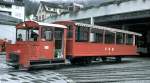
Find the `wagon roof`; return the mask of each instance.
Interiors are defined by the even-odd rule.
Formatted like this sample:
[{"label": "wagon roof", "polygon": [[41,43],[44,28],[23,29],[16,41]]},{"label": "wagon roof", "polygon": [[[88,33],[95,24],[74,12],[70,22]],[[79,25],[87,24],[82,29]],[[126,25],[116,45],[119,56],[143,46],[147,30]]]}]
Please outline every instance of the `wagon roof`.
[{"label": "wagon roof", "polygon": [[45,23],[33,21],[26,21],[21,23],[20,23],[16,25],[16,28],[23,28],[21,29],[25,28],[23,29],[28,28],[38,28],[40,26],[49,26],[53,27],[64,28],[64,29],[67,28],[66,26],[58,24],[55,24]]},{"label": "wagon roof", "polygon": [[118,29],[112,28],[101,26],[94,25],[82,23],[75,23],[75,25],[87,27],[92,27],[93,28],[105,30],[113,32],[117,32],[129,34],[134,34],[135,35],[142,36],[142,34],[130,31]]},{"label": "wagon roof", "polygon": [[66,26],[58,24],[50,24],[46,23],[38,22],[39,25],[46,26],[58,27],[59,28],[65,28],[63,29],[68,28]]}]

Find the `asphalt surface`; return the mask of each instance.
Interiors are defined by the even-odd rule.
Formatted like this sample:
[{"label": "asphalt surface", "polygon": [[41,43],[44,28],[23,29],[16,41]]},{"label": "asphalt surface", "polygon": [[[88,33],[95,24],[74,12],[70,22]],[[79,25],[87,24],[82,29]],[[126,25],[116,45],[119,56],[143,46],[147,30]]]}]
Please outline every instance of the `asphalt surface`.
[{"label": "asphalt surface", "polygon": [[18,71],[6,65],[5,58],[5,56],[4,55],[0,55],[0,83],[75,83],[73,82],[82,83],[124,83],[150,83],[150,58],[148,57],[133,57],[123,58],[123,60],[121,63],[117,63],[113,61],[105,62],[106,63],[99,61],[100,62],[95,62],[87,66],[71,66],[73,65],[60,66],[56,68],[52,69],[42,69],[27,71]]},{"label": "asphalt surface", "polygon": [[94,63],[88,66],[81,67],[77,66],[76,67],[64,68],[57,70],[54,71],[57,72],[70,78],[76,82],[82,83],[91,83],[95,82],[99,83],[150,83],[150,58],[146,57],[142,58],[140,57],[133,57],[131,58],[123,58],[123,61],[120,63],[115,63],[114,61],[106,62],[107,63],[100,62]]},{"label": "asphalt surface", "polygon": [[0,55],[0,83],[74,83],[73,80],[72,80],[67,77],[65,77],[65,76],[53,71],[52,69],[48,69],[36,70],[35,69],[31,71],[20,71],[15,69],[11,67],[6,65],[5,56],[6,55]]}]

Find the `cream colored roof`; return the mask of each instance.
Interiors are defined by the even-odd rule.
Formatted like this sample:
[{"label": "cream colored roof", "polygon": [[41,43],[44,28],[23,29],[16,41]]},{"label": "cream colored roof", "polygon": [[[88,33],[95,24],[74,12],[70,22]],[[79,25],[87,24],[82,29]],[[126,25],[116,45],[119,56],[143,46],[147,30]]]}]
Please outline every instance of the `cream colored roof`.
[{"label": "cream colored roof", "polygon": [[57,24],[52,24],[48,23],[36,22],[40,25],[47,26],[55,27],[62,28],[66,29],[67,27],[63,25]]},{"label": "cream colored roof", "polygon": [[79,26],[90,27],[98,29],[107,30],[113,32],[119,32],[128,34],[132,34],[140,36],[142,36],[142,34],[130,31],[118,29],[112,28],[101,26],[94,25],[82,23],[77,23],[75,24]]}]

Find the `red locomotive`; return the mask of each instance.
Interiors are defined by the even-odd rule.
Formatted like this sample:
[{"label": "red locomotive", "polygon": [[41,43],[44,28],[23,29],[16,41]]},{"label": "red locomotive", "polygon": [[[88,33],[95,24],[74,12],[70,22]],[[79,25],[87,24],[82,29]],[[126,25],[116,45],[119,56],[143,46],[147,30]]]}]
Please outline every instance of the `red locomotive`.
[{"label": "red locomotive", "polygon": [[17,40],[16,44],[11,44],[7,45],[7,50],[6,48],[7,56],[7,61],[8,65],[10,65],[14,67],[24,68],[28,68],[34,66],[48,65],[65,64],[67,58],[68,59],[69,59],[72,64],[89,64],[93,60],[100,57],[105,61],[107,56],[108,57],[115,57],[117,61],[121,61],[121,57],[124,56],[138,55],[137,50],[137,48],[135,44],[136,40],[136,36],[141,36],[141,34],[133,32],[117,29],[107,28],[109,27],[96,26],[88,24],[78,23],[71,21],[59,21],[52,24],[41,23],[32,21],[26,21],[17,25],[16,26],[16,30]]},{"label": "red locomotive", "polygon": [[29,67],[36,66],[40,66],[48,64],[54,64],[65,63],[66,56],[65,58],[66,52],[66,29],[67,27],[63,25],[56,24],[52,24],[40,23],[32,21],[26,21],[22,23],[20,23],[17,25],[16,26],[16,33],[17,39],[16,44],[8,44],[6,50],[6,58],[7,64],[12,66],[16,68],[24,69],[28,69]]}]

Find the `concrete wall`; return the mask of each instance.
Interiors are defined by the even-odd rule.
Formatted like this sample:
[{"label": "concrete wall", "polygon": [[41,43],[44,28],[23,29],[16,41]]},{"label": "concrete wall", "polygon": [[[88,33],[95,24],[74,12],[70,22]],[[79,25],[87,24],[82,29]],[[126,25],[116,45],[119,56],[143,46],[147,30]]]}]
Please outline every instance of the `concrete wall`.
[{"label": "concrete wall", "polygon": [[82,10],[75,14],[66,14],[59,16],[51,18],[49,18],[46,20],[44,21],[47,22],[51,22],[59,20],[70,20],[83,19],[93,17],[102,16],[116,14],[131,12],[137,11],[148,10],[150,9],[150,0],[130,0],[130,1],[119,3],[121,4],[114,4],[116,3],[112,4],[108,4],[110,5],[96,7],[84,10]]},{"label": "concrete wall", "polygon": [[0,39],[4,39],[7,38],[7,39],[12,41],[12,43],[15,43],[16,39],[16,30],[15,26],[9,25],[4,25],[0,24]]}]

